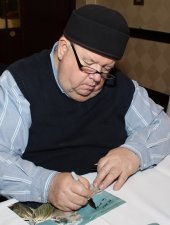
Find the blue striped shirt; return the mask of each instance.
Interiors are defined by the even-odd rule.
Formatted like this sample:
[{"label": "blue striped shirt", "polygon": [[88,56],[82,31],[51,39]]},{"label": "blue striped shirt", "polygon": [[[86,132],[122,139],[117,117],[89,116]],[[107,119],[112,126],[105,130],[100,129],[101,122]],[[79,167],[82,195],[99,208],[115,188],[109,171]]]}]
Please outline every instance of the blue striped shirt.
[{"label": "blue striped shirt", "polygon": [[[31,118],[30,105],[18,87],[12,75],[7,69],[0,78],[0,193],[6,196],[13,197],[21,201],[27,201],[46,202],[48,199],[48,191],[49,185],[53,177],[57,172],[46,169],[35,165],[31,162],[22,159],[21,156],[24,152],[28,143],[29,133],[29,129],[32,122]],[[139,86],[137,82],[133,81],[135,86],[135,90],[133,100],[125,117],[126,130],[128,135],[128,138],[122,146],[130,149],[138,155],[140,159],[140,169],[142,170],[160,162],[166,155],[170,153],[170,119],[161,106],[154,103],[149,97],[145,89]],[[54,68],[53,63],[53,50],[50,55],[52,63],[54,75],[57,83],[59,85],[57,78],[57,72]],[[63,91],[61,87],[59,88]]]}]

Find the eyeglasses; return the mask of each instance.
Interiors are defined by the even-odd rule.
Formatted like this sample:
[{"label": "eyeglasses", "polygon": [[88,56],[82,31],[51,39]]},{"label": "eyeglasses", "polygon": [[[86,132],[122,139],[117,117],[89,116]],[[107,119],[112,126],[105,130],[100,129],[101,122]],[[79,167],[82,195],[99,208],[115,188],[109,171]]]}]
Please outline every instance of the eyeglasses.
[{"label": "eyeglasses", "polygon": [[96,70],[95,69],[88,66],[86,66],[82,65],[80,61],[74,46],[72,42],[71,45],[71,46],[73,50],[77,63],[78,66],[80,70],[88,74],[100,74],[101,77],[105,79],[114,79],[115,77],[114,75],[107,72],[108,73],[104,72],[100,71],[102,72],[100,72]]}]

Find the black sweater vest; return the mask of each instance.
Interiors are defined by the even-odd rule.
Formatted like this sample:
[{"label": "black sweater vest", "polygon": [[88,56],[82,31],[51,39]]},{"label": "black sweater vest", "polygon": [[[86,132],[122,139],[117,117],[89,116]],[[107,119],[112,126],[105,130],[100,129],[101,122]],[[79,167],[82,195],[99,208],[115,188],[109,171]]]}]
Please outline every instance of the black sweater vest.
[{"label": "black sweater vest", "polygon": [[133,82],[120,72],[115,70],[116,82],[114,86],[106,83],[100,93],[96,96],[84,102],[77,102],[63,94],[57,86],[52,70],[49,51],[45,50],[40,53],[35,54],[30,57],[22,59],[8,67],[24,96],[30,103],[32,122],[29,132],[29,138],[27,147],[22,157],[33,162],[37,165],[50,169],[60,171],[75,171],[80,174],[90,172],[93,165],[111,149],[119,146],[124,143],[127,136],[125,129],[125,124],[124,117],[131,103],[134,91],[134,87]]}]

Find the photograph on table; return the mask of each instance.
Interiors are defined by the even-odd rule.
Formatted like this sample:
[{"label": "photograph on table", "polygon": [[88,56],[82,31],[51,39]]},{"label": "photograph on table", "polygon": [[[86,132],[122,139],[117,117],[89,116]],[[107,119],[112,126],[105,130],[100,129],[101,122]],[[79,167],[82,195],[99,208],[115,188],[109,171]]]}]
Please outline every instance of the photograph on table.
[{"label": "photograph on table", "polygon": [[12,206],[10,208],[17,214],[31,225],[33,224],[46,225],[54,225],[58,224],[63,225],[67,224],[72,225],[83,225],[99,217],[113,209],[125,203],[125,201],[105,191],[103,191],[93,196],[93,200],[96,206],[96,209],[94,208],[89,204],[76,211],[72,212],[64,212],[54,207],[49,203],[45,203],[35,209],[27,206],[24,204],[20,203],[16,203]]}]

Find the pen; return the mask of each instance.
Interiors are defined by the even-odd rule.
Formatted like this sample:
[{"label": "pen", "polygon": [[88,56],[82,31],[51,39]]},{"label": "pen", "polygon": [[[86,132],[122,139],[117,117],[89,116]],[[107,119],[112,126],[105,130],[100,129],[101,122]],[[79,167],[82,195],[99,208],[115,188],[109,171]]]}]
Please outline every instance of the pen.
[{"label": "pen", "polygon": [[[88,202],[91,207],[95,209],[96,209],[96,206],[92,198],[88,199]],[[71,174],[73,178],[75,181],[79,181],[79,176],[73,171],[72,170]]]}]

